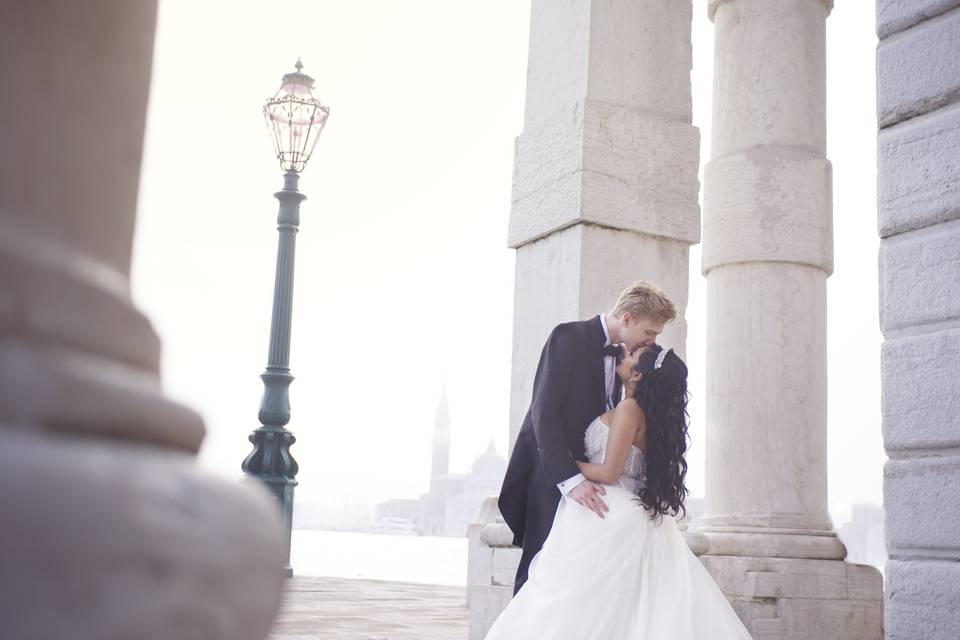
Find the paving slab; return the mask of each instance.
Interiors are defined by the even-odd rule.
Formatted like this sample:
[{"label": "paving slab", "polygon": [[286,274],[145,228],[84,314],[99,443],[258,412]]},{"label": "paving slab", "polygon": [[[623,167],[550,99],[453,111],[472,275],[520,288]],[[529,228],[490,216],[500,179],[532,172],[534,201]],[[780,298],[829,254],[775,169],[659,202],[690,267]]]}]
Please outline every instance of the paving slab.
[{"label": "paving slab", "polygon": [[466,590],[460,587],[353,579],[314,577],[295,577],[288,580],[281,609],[269,640],[466,640],[468,633],[468,610],[465,604]]}]

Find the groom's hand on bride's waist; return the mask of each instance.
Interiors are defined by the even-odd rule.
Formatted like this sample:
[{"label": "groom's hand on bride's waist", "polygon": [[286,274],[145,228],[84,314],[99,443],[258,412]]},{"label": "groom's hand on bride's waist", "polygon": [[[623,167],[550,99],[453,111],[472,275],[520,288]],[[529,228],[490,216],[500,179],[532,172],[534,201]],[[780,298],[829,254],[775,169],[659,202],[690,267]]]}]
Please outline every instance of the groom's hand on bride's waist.
[{"label": "groom's hand on bride's waist", "polygon": [[587,508],[595,512],[599,517],[604,518],[604,514],[609,510],[601,496],[605,495],[606,491],[602,485],[589,480],[585,480],[571,490],[567,496]]}]

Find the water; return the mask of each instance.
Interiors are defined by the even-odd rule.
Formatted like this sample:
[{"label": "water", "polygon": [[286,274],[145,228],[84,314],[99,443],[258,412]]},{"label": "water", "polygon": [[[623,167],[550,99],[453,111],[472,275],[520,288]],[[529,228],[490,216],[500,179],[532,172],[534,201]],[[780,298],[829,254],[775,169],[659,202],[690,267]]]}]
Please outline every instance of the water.
[{"label": "water", "polygon": [[369,579],[443,585],[466,586],[467,538],[406,536],[300,529],[295,529],[292,534],[291,563],[295,575]]}]

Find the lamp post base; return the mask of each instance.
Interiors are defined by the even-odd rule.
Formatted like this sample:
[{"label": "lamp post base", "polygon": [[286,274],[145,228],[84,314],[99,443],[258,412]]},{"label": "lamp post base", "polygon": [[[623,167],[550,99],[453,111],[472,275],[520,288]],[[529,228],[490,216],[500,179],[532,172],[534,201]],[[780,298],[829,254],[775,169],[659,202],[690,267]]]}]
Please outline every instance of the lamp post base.
[{"label": "lamp post base", "polygon": [[292,433],[281,427],[260,427],[250,435],[249,440],[254,445],[254,449],[243,462],[242,469],[246,477],[261,482],[273,497],[280,510],[285,533],[286,557],[285,576],[292,577],[292,569],[290,565],[290,554],[294,490],[298,483],[294,477],[299,469],[288,448],[297,440]]}]

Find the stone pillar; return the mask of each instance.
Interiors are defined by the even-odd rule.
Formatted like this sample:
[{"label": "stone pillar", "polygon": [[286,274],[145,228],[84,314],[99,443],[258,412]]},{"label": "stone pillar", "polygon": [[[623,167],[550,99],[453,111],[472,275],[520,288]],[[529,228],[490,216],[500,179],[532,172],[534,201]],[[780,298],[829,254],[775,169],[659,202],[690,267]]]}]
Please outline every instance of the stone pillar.
[{"label": "stone pillar", "polygon": [[[543,344],[555,325],[608,311],[624,287],[641,278],[660,286],[678,306],[679,319],[665,330],[661,342],[683,352],[686,333],[684,314],[688,293],[689,246],[699,240],[698,178],[699,132],[692,124],[690,75],[692,2],[688,0],[533,0],[524,130],[515,143],[514,178],[508,244],[516,250],[516,265],[510,427],[512,446],[531,400],[533,378]],[[471,638],[481,638],[509,599],[520,551],[510,546],[510,531],[492,515],[480,532],[471,592]]]},{"label": "stone pillar", "polygon": [[[827,508],[826,407],[826,279],[833,269],[831,167],[825,156],[825,19],[830,8],[821,0],[733,0],[711,2],[710,11],[716,27],[712,157],[705,170],[703,268],[708,290],[708,355],[707,512],[701,521],[714,546],[737,555],[753,551],[768,556],[842,558],[846,552],[832,530]],[[745,459],[754,463],[731,465],[730,460]]]},{"label": "stone pillar", "polygon": [[708,291],[706,482],[707,509],[699,527],[711,540],[706,563],[757,638],[880,638],[880,575],[874,569],[842,563],[846,551],[832,529],[827,502],[826,279],[833,270],[831,168],[826,156],[825,79],[825,24],[833,0],[710,0],[709,12],[716,28],[712,157],[705,170],[703,265]]},{"label": "stone pillar", "polygon": [[884,475],[887,544],[885,625],[889,637],[906,640],[950,640],[960,637],[960,428],[960,162],[960,0],[918,0],[911,2],[877,1],[879,43],[877,53],[878,155],[878,207],[880,236],[880,322],[885,340],[881,352],[884,444],[889,457]]},{"label": "stone pillar", "polygon": [[266,637],[282,588],[282,537],[276,508],[262,492],[210,478],[197,471],[192,460],[205,432],[199,415],[164,398],[158,377],[160,343],[149,322],[131,303],[129,271],[156,14],[155,1],[97,1],[87,2],[4,3],[0,9],[0,86],[7,87],[0,108],[4,144],[0,145],[0,439],[0,512],[4,513],[0,598],[5,637],[26,638],[256,639]]},{"label": "stone pillar", "polygon": [[688,0],[576,0],[569,2],[534,0],[532,7],[524,131],[515,142],[514,177],[508,243],[516,252],[510,429],[512,446],[529,405],[535,370],[543,344],[556,323],[588,318],[610,308],[623,288],[640,278],[657,283],[678,306],[679,318],[664,333],[661,342],[683,352],[687,328],[683,315],[688,298],[688,246],[699,241],[698,177],[699,132],[692,124],[690,76],[692,3]]}]

